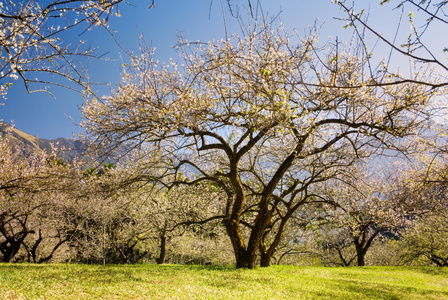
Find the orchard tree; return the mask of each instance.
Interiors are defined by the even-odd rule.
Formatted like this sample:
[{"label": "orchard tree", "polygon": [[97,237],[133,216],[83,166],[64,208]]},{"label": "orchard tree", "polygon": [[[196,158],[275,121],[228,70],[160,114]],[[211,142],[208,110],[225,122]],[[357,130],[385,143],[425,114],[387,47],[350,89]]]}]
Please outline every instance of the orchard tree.
[{"label": "orchard tree", "polygon": [[[358,266],[366,265],[365,258],[367,253],[375,241],[384,234],[395,235],[398,228],[405,227],[416,210],[415,208],[406,204],[401,195],[403,191],[399,183],[401,175],[406,172],[403,167],[399,168],[389,165],[389,171],[369,171],[366,166],[360,166],[352,169],[352,178],[348,177],[342,182],[329,182],[319,188],[323,189],[320,194],[331,206],[326,210],[328,222],[323,230],[327,236],[333,236],[332,242],[326,241],[326,247],[335,250],[344,266],[349,265],[355,257]],[[353,247],[355,251],[349,251],[345,249]]]},{"label": "orchard tree", "polygon": [[77,180],[72,183],[71,189],[66,191],[64,204],[61,209],[62,213],[60,219],[64,226],[64,230],[68,239],[69,251],[73,253],[71,257],[74,261],[94,263],[136,263],[149,254],[145,243],[149,238],[148,234],[150,230],[148,216],[148,212],[145,208],[144,203],[133,190],[133,186],[128,186],[128,189],[122,189],[118,185],[125,173],[123,169],[112,164],[102,164],[101,166],[89,168],[79,171]]},{"label": "orchard tree", "polygon": [[211,225],[205,226],[209,221],[222,219],[222,210],[218,207],[223,201],[221,192],[217,187],[200,185],[174,187],[169,190],[153,182],[137,182],[133,177],[135,169],[142,166],[127,161],[122,164],[113,165],[105,164],[97,168],[89,168],[82,172],[78,181],[73,183],[71,190],[67,191],[64,212],[62,218],[69,241],[70,249],[76,254],[72,257],[75,261],[101,263],[135,263],[144,259],[150,259],[156,256],[156,262],[164,264],[169,254],[170,246],[175,240],[189,232],[195,232],[188,242],[195,243],[194,235],[206,235],[212,230]]},{"label": "orchard tree", "polygon": [[411,184],[408,184],[403,196],[415,209],[414,217],[411,224],[404,231],[401,235],[401,238],[397,245],[399,248],[399,255],[402,262],[407,264],[430,263],[439,266],[448,266],[448,254],[447,250],[448,242],[448,237],[447,233],[448,225],[448,160],[447,153],[442,152],[435,156],[431,153],[422,154],[419,159],[419,163],[408,173],[405,182]]},{"label": "orchard tree", "polygon": [[[24,245],[31,262],[42,262],[51,259],[54,253],[66,240],[64,235],[58,230],[62,227],[56,224],[55,218],[60,199],[60,192],[70,185],[72,172],[71,167],[61,163],[55,156],[43,153],[34,153],[28,157],[24,157],[12,149],[6,140],[0,138],[0,250],[3,262],[12,262],[19,251]],[[39,249],[45,242],[54,243],[49,252],[43,254]]]},{"label": "orchard tree", "polygon": [[[352,169],[353,179],[321,187],[323,191],[319,194],[332,204],[332,208],[327,210],[327,217],[329,221],[326,225],[327,231],[323,230],[324,234],[333,236],[333,243],[327,243],[327,247],[337,251],[344,266],[356,256],[358,265],[364,265],[366,255],[376,241],[382,236],[383,242],[389,239],[400,240],[397,244],[400,248],[402,258],[409,262],[422,256],[431,259],[431,251],[433,251],[433,262],[443,264],[444,257],[442,253],[446,240],[443,235],[445,224],[442,220],[446,214],[448,206],[446,190],[446,157],[441,156],[436,157],[430,152],[431,148],[426,146],[424,150],[405,164],[397,162],[388,164],[387,170],[373,173],[365,168]],[[344,249],[351,247],[355,249],[351,252]],[[355,256],[350,256],[353,251]],[[343,250],[346,254],[344,258]]]},{"label": "orchard tree", "polygon": [[[112,96],[88,101],[83,108],[84,126],[92,137],[91,145],[95,145],[106,154],[141,147],[148,147],[161,156],[158,167],[166,169],[157,179],[169,186],[208,181],[220,186],[227,195],[223,220],[234,250],[237,267],[255,268],[260,249],[268,249],[263,241],[276,217],[280,218],[276,239],[280,239],[284,228],[290,218],[306,201],[308,188],[315,182],[326,180],[360,157],[380,152],[384,148],[396,148],[397,139],[413,134],[424,126],[428,120],[432,90],[411,82],[401,85],[374,85],[375,79],[364,71],[368,60],[355,45],[320,47],[315,32],[292,44],[293,36],[265,24],[255,28],[242,38],[236,36],[231,40],[206,43],[190,43],[181,39],[182,64],[159,65],[152,57],[152,50],[142,47],[142,51],[124,71],[122,83]],[[416,81],[428,78],[422,70],[414,74]],[[272,242],[273,249],[265,251],[272,253],[278,242]]]},{"label": "orchard tree", "polygon": [[414,220],[414,225],[408,228],[403,234],[401,239],[397,245],[400,249],[399,254],[401,262],[408,264],[417,264],[421,262],[433,264],[440,267],[444,266],[448,268],[448,253],[447,248],[448,232],[447,211],[443,213],[433,214],[424,216]]},{"label": "orchard tree", "polygon": [[39,198],[34,201],[41,204],[36,210],[29,212],[27,225],[32,231],[22,242],[24,254],[22,254],[27,261],[33,263],[44,263],[52,260],[63,261],[70,257],[65,250],[69,238],[65,230],[66,226],[64,222],[64,205],[67,200],[65,197],[65,193],[57,191],[29,195],[25,197],[29,199],[32,197]]},{"label": "orchard tree", "polygon": [[[206,223],[212,223],[213,220],[219,220],[223,218],[222,214],[223,196],[221,191],[217,188],[210,185],[200,184],[195,185],[175,187],[169,190],[163,190],[159,192],[148,195],[147,209],[151,212],[150,223],[152,233],[155,240],[159,241],[159,254],[155,261],[159,264],[165,264],[167,257],[167,251],[171,242],[175,239],[184,235],[190,231],[199,235],[208,234],[208,230],[204,226],[212,227]],[[195,243],[194,238],[189,241]]]}]

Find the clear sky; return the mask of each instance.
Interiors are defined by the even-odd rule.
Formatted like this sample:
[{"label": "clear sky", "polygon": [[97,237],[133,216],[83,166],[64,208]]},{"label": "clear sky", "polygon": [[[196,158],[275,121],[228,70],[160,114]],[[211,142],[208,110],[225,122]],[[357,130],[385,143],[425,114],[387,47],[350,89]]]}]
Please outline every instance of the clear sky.
[{"label": "clear sky", "polygon": [[[131,5],[124,4],[119,7],[122,17],[111,19],[110,25],[122,47],[127,50],[138,52],[139,35],[143,34],[147,42],[156,48],[156,57],[166,62],[172,57],[177,57],[176,52],[170,47],[176,44],[178,31],[188,39],[206,41],[225,38],[224,20],[220,0],[155,0],[156,6],[148,10],[149,0],[133,0]],[[0,120],[10,123],[12,120],[17,128],[30,134],[49,139],[60,137],[71,137],[83,131],[77,125],[81,120],[80,106],[85,102],[80,94],[62,88],[50,88],[56,98],[44,93],[27,94],[22,84],[16,81],[9,92],[4,106],[0,106]],[[302,36],[310,24],[323,24],[321,35],[323,43],[331,36],[338,36],[340,40],[350,36],[349,31],[342,28],[345,22],[334,19],[345,15],[329,0],[259,0],[264,14],[268,19],[277,15],[288,31],[296,30]],[[87,45],[98,48],[98,54],[106,54],[110,61],[95,61],[87,62],[91,81],[98,83],[109,83],[114,87],[120,80],[120,67],[122,63],[123,52],[103,29],[96,29],[81,35],[83,30],[80,28],[64,35],[65,41],[75,43],[80,39],[85,40]],[[375,25],[386,34],[393,35],[397,26],[398,14],[391,10],[392,6],[380,8],[379,1],[360,0],[356,3],[370,11],[370,18],[375,20]],[[240,32],[236,19],[232,18],[226,5],[227,0],[223,0],[228,34]],[[232,0],[235,9],[239,9],[243,18],[247,23],[247,0]],[[106,94],[109,90],[104,86],[96,88],[100,94]],[[256,1],[252,1],[254,10]]]}]

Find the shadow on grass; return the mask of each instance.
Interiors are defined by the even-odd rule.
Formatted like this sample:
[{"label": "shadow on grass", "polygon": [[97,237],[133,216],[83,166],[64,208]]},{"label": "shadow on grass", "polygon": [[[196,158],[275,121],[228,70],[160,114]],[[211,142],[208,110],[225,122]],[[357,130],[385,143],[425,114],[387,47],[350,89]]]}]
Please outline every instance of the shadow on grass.
[{"label": "shadow on grass", "polygon": [[397,291],[394,287],[393,291],[391,288],[383,288],[385,287],[380,288],[377,286],[370,286],[363,284],[362,285],[358,283],[359,284],[351,284],[343,286],[343,290],[359,297],[359,299],[403,299],[403,294],[397,292]]},{"label": "shadow on grass", "polygon": [[410,270],[417,272],[434,276],[439,276],[439,275],[448,277],[448,267],[410,267]]},{"label": "shadow on grass", "polygon": [[[338,279],[338,283],[334,280],[329,284],[334,286],[334,289],[338,289],[341,291],[347,292],[352,297],[355,295],[359,296],[355,299],[406,299],[409,295],[420,296],[420,299],[438,299],[448,299],[448,292],[438,291],[429,288],[406,286],[392,285],[382,282],[372,282],[358,281],[346,279]],[[445,273],[439,274],[444,276]],[[328,296],[328,293],[324,294]]]}]

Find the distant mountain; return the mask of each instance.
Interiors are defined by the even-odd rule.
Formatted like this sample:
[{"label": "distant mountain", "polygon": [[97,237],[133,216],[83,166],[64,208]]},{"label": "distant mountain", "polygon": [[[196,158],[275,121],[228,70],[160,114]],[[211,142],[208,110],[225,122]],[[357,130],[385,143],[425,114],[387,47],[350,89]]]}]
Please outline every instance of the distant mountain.
[{"label": "distant mountain", "polygon": [[67,162],[72,162],[77,157],[81,156],[83,149],[83,145],[80,141],[76,141],[72,139],[60,138],[54,140],[42,139],[26,133],[4,122],[0,122],[0,137],[7,139],[15,151],[20,151],[26,156],[37,151],[43,151],[50,153],[53,145],[57,149],[57,156]]}]

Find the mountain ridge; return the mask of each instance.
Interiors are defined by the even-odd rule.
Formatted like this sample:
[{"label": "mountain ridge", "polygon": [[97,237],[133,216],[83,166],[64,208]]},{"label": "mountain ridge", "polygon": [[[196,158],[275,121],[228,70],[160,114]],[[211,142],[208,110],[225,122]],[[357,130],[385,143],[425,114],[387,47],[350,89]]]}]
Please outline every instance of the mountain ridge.
[{"label": "mountain ridge", "polygon": [[50,154],[53,149],[56,149],[56,155],[63,160],[67,162],[71,162],[76,158],[82,155],[84,147],[82,142],[62,137],[55,139],[43,139],[24,132],[5,122],[0,121],[0,137],[6,139],[14,151],[20,151],[24,156],[28,156],[39,151],[43,151]]}]

